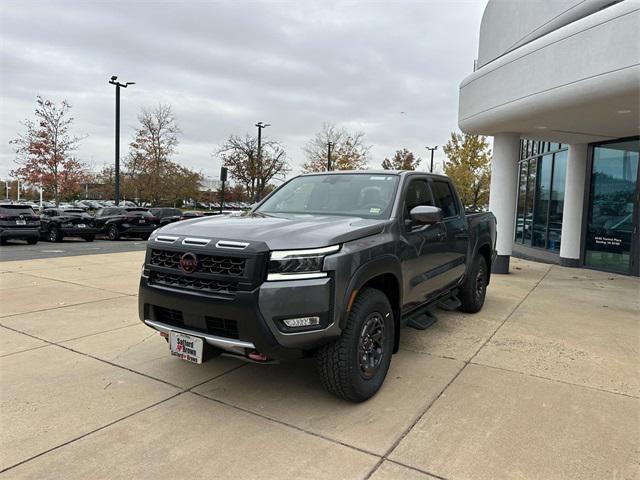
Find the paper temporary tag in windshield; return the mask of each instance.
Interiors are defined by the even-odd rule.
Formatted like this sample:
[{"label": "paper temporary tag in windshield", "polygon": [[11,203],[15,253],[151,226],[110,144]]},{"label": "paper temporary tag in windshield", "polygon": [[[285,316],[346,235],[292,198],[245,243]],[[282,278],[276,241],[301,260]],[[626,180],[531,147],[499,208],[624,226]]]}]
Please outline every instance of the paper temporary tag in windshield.
[{"label": "paper temporary tag in windshield", "polygon": [[376,215],[380,213],[381,212],[381,208],[375,207],[371,207],[369,211],[370,214],[376,214]]}]

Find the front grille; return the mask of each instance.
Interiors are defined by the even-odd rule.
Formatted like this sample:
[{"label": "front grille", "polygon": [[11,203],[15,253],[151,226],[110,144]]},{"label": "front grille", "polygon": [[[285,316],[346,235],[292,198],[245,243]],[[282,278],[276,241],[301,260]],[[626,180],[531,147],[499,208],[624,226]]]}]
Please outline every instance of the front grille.
[{"label": "front grille", "polygon": [[221,281],[174,274],[170,274],[152,271],[149,274],[149,283],[174,288],[199,291],[208,293],[233,294],[237,291],[238,287],[236,282],[228,281]]},{"label": "front grille", "polygon": [[[246,259],[197,253],[196,255],[198,263],[195,273],[202,273],[224,275],[234,277],[241,277],[245,274]],[[184,253],[153,249],[151,252],[150,265],[154,266],[177,269],[180,269],[180,260]]]},{"label": "front grille", "polygon": [[205,317],[208,332],[213,335],[228,338],[239,339],[238,325],[235,320],[226,319],[209,317]]}]

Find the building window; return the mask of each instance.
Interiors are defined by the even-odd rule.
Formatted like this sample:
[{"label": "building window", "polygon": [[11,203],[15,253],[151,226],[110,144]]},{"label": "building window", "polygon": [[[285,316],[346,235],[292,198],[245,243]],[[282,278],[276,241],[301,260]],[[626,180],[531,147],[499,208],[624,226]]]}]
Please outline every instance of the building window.
[{"label": "building window", "polygon": [[604,270],[622,273],[632,273],[634,256],[638,262],[640,240],[634,230],[634,223],[637,222],[640,196],[638,175],[640,143],[639,138],[593,145],[592,162],[590,176],[590,191],[586,232],[584,261],[586,266]]},{"label": "building window", "polygon": [[[563,213],[567,150],[557,150],[561,146],[556,143],[537,142],[537,148],[528,150],[529,155],[522,157],[519,166],[519,178],[515,240],[521,244],[558,251],[560,247],[562,219]],[[544,155],[530,154],[534,152],[544,152]],[[533,141],[525,141],[525,143],[533,144]],[[522,150],[526,155],[527,149]]]}]

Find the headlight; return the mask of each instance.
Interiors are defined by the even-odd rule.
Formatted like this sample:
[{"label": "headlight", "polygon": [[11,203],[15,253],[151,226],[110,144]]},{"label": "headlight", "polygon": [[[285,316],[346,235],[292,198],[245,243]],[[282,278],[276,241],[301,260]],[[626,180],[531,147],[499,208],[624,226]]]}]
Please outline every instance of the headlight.
[{"label": "headlight", "polygon": [[339,244],[327,247],[304,250],[295,250],[275,251],[271,252],[267,277],[267,281],[318,278],[327,276],[327,272],[322,272],[324,258],[328,255],[337,252],[340,248]]}]

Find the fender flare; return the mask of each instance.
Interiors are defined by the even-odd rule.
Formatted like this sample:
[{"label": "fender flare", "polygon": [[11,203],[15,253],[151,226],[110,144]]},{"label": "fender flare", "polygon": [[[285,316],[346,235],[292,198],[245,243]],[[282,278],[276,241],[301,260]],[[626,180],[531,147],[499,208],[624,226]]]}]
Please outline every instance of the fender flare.
[{"label": "fender flare", "polygon": [[390,254],[386,254],[369,261],[358,268],[352,276],[344,295],[342,303],[342,310],[339,321],[340,328],[344,329],[347,320],[348,314],[347,308],[352,294],[358,291],[371,279],[384,274],[390,274],[394,276],[398,286],[398,300],[396,305],[391,304],[394,312],[395,331],[394,354],[398,347],[403,293],[402,272],[400,262],[396,256]]}]

